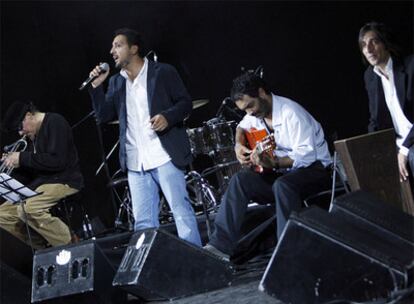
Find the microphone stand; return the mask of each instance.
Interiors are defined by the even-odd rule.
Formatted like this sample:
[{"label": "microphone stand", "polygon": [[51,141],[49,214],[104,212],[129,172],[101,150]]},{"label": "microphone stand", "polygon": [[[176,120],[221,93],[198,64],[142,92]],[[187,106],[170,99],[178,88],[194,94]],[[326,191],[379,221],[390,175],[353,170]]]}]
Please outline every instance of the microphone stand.
[{"label": "microphone stand", "polygon": [[84,117],[76,123],[70,127],[73,129],[74,129],[80,125],[90,117],[94,115],[94,110],[93,110]]},{"label": "microphone stand", "polygon": [[220,118],[224,117],[223,116],[223,112],[226,107],[227,107],[227,101],[231,98],[227,97],[222,101],[222,102],[215,116],[215,117]]},{"label": "microphone stand", "polygon": [[[71,128],[74,129],[83,123],[88,119],[93,116],[94,116],[95,120],[96,128],[98,136],[98,140],[100,153],[103,161],[100,167],[96,173],[96,176],[102,168],[103,167],[105,171],[106,177],[108,181],[108,183],[112,183],[113,182],[112,177],[110,174],[109,169],[107,162],[108,157],[105,154],[104,146],[103,141],[103,137],[101,128],[101,124],[99,122],[94,110],[90,112],[84,117],[73,125],[72,124]],[[117,212],[117,206],[114,194],[112,190],[110,191],[111,195],[111,200],[114,211],[114,215],[116,216]],[[116,146],[112,149],[111,153],[112,153],[114,149]]]},{"label": "microphone stand", "polygon": [[[102,162],[106,177],[108,181],[107,185],[113,183],[112,177],[109,171],[109,167],[107,161],[107,160],[104,149],[103,136],[101,126],[101,124],[98,119],[96,115],[94,115],[98,137],[98,139],[102,160]],[[116,203],[114,194],[112,188],[110,191],[110,195],[113,208],[114,215],[116,218],[117,212],[117,205]]]}]

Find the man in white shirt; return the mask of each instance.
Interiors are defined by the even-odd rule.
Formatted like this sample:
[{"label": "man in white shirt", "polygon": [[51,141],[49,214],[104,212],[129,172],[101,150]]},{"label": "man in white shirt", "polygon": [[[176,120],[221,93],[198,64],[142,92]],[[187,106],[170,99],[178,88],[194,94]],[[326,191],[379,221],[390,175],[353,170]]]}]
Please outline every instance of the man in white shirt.
[{"label": "man in white shirt", "polygon": [[131,194],[133,211],[135,222],[134,227],[135,231],[148,228],[155,228],[159,226],[159,191],[162,191],[173,213],[179,237],[201,247],[201,241],[193,209],[190,204],[183,169],[192,161],[188,137],[182,121],[190,114],[192,107],[191,100],[184,85],[175,68],[170,65],[147,60],[142,54],[142,38],[136,31],[129,29],[116,30],[110,52],[113,57],[115,64],[121,71],[110,78],[107,92],[105,95],[101,84],[108,77],[109,70],[103,73],[98,65],[89,75],[96,78],[92,83],[92,88],[89,90],[95,111],[101,123],[115,119],[119,119],[120,145],[120,165],[122,170],[128,174],[128,181]]},{"label": "man in white shirt", "polygon": [[[302,207],[303,200],[310,195],[330,187],[330,176],[328,168],[331,163],[331,159],[321,126],[306,110],[297,103],[287,98],[272,94],[263,79],[253,73],[245,73],[233,81],[231,96],[237,107],[247,113],[236,129],[235,150],[237,158],[242,165],[248,167],[260,165],[266,170],[261,174],[249,168],[245,168],[233,176],[223,197],[220,208],[215,220],[215,230],[206,249],[226,259],[234,252],[249,201],[260,203],[275,203],[277,220],[277,235],[279,239],[292,211],[299,211]],[[253,128],[259,130],[266,129],[269,134],[273,132],[276,149],[273,154],[259,153],[257,148],[251,149],[248,145],[245,133]]]},{"label": "man in white shirt", "polygon": [[366,23],[360,30],[359,35],[359,44],[364,62],[370,65],[365,72],[364,78],[369,100],[370,120],[368,128],[369,132],[375,131],[388,128],[394,128],[396,133],[397,138],[396,142],[398,149],[398,161],[400,176],[400,180],[405,180],[410,176],[407,163],[409,163],[412,173],[414,168],[414,131],[413,127],[414,117],[414,104],[413,100],[414,80],[414,56],[411,55],[403,59],[400,58],[398,48],[393,40],[393,35],[385,25],[377,22]]}]

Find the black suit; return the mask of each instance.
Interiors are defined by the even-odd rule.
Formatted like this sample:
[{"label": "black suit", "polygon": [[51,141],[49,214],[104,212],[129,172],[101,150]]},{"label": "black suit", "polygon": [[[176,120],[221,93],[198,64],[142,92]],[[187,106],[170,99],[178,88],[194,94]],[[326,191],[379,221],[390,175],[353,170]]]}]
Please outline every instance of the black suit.
[{"label": "black suit", "polygon": [[[174,165],[182,169],[191,162],[192,159],[188,137],[185,129],[183,125],[183,121],[191,112],[192,106],[191,99],[184,85],[175,68],[171,65],[150,61],[148,61],[147,88],[149,111],[151,117],[157,114],[162,114],[168,120],[168,129],[157,133],[163,147],[169,155]],[[109,79],[109,85],[106,96],[101,85],[94,89],[89,90],[93,102],[93,106],[98,118],[102,122],[107,122],[115,119],[119,119],[119,126],[120,148],[119,154],[120,164],[122,171],[126,172],[126,152],[125,148],[127,123],[126,104],[126,80],[119,72]]]},{"label": "black suit", "polygon": [[[373,67],[371,65],[366,71],[364,77],[366,87],[369,99],[369,103],[370,119],[368,129],[369,132],[373,132],[379,130],[393,127],[392,119],[386,104],[382,83],[380,77],[373,71]],[[414,55],[410,55],[402,61],[398,61],[393,58],[393,67],[394,79],[397,95],[403,111],[407,119],[412,123],[414,122],[414,91]],[[414,128],[411,129],[403,145],[409,149],[414,143]]]}]

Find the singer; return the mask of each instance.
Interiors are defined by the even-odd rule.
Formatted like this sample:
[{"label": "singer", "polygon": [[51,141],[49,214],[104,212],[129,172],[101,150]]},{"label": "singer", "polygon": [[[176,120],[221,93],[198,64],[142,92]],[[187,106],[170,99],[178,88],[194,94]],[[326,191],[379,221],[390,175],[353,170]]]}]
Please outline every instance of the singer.
[{"label": "singer", "polygon": [[179,237],[198,246],[202,246],[195,216],[189,201],[183,169],[192,161],[189,142],[183,123],[184,118],[190,114],[192,106],[190,97],[182,81],[175,68],[170,65],[151,61],[143,56],[143,42],[140,34],[131,29],[123,28],[115,32],[110,52],[120,72],[110,78],[107,92],[105,95],[101,84],[108,77],[109,70],[101,74],[101,68],[97,65],[90,73],[89,77],[95,77],[89,90],[95,112],[102,123],[115,119],[119,119],[120,153],[120,165],[122,170],[127,173],[132,199],[133,212],[135,220],[134,230],[159,227],[159,189],[163,192],[173,213]]},{"label": "singer", "polygon": [[[31,176],[28,186],[41,194],[26,200],[24,208],[27,215],[27,223],[33,231],[32,238],[33,247],[37,249],[49,246],[65,245],[71,243],[71,234],[67,225],[57,217],[52,216],[49,210],[61,199],[77,192],[83,187],[83,178],[80,171],[78,154],[73,140],[72,131],[67,121],[60,114],[48,112],[46,113],[38,111],[33,103],[16,101],[8,108],[2,123],[2,131],[11,132],[17,132],[29,139],[27,149],[21,152],[10,153],[2,159],[7,167],[19,168],[21,172]],[[13,204],[5,201],[0,207],[0,227],[27,243],[30,243],[24,223],[24,216],[21,204]]]}]

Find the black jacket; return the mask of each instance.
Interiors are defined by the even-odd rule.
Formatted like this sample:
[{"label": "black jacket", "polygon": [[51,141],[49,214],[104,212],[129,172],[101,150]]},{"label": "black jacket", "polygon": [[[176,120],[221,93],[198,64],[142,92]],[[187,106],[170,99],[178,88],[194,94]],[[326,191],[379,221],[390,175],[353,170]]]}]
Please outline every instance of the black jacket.
[{"label": "black jacket", "polygon": [[80,189],[83,187],[83,178],[80,171],[78,154],[74,142],[71,128],[65,118],[59,114],[55,113],[46,113],[34,142],[30,142],[26,151],[20,153],[19,161],[21,168],[30,173],[35,178],[27,185],[33,189],[43,184],[51,184],[55,183],[68,184],[71,188]]},{"label": "black jacket", "polygon": [[[373,67],[371,65],[365,72],[364,78],[369,100],[370,119],[368,129],[369,132],[373,132],[379,130],[389,128],[393,128],[392,120],[386,104],[382,83],[380,77],[373,71]],[[412,123],[414,122],[414,91],[414,55],[410,55],[402,61],[398,61],[393,58],[393,66],[394,80],[398,97],[403,111],[407,119]],[[403,142],[403,146],[410,148],[414,143],[414,128],[411,129],[405,141]]]},{"label": "black jacket", "polygon": [[[192,106],[191,100],[184,85],[175,68],[171,65],[150,61],[148,61],[147,90],[149,109],[149,113],[152,118],[157,114],[163,114],[168,121],[168,125],[167,129],[161,132],[157,132],[162,145],[171,158],[173,164],[182,169],[192,161],[189,140],[182,121],[191,114]],[[115,119],[119,119],[119,131],[120,145],[119,158],[122,171],[126,172],[126,132],[127,128],[126,99],[126,80],[119,72],[109,79],[109,85],[106,95],[101,85],[94,89],[89,90],[92,100],[94,109],[100,122],[107,122]]]}]

